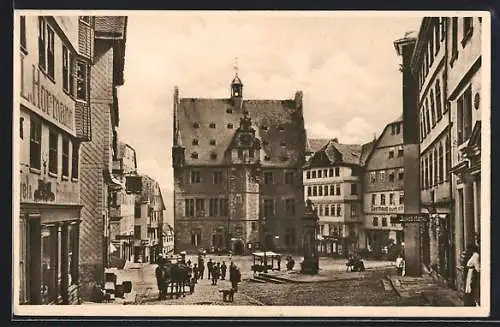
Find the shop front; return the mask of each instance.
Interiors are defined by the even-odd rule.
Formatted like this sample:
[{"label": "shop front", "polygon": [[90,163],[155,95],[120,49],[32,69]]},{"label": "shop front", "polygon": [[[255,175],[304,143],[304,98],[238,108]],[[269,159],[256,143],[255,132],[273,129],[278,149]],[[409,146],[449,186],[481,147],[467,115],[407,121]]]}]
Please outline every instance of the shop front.
[{"label": "shop front", "polygon": [[80,302],[78,285],[79,281],[78,271],[79,253],[79,242],[80,206],[21,204],[20,227],[21,242],[20,277],[21,282],[20,299],[20,304],[76,304]]}]

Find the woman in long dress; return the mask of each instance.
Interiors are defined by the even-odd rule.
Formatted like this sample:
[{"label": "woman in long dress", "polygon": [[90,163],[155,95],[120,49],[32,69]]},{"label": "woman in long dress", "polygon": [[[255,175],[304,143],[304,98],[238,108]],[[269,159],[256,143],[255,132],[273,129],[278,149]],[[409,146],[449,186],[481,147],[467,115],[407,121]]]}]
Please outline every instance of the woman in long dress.
[{"label": "woman in long dress", "polygon": [[465,306],[474,306],[479,305],[479,290],[480,286],[479,283],[480,261],[479,251],[477,246],[471,244],[467,247],[466,256],[465,275],[464,305]]}]

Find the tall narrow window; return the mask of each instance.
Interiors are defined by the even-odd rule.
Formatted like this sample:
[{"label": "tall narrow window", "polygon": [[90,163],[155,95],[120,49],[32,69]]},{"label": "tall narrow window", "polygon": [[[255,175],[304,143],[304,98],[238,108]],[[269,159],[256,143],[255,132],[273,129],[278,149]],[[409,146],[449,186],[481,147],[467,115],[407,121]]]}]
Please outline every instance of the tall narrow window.
[{"label": "tall narrow window", "polygon": [[433,184],[436,185],[438,184],[439,180],[439,168],[438,153],[437,149],[434,149],[433,160],[433,165],[434,175]]},{"label": "tall narrow window", "polygon": [[372,205],[376,205],[376,194],[372,194],[371,203]]},{"label": "tall narrow window", "polygon": [[437,121],[440,121],[442,117],[442,103],[440,85],[440,81],[438,80],[436,81],[435,92],[436,107],[437,117]]},{"label": "tall narrow window", "polygon": [[438,165],[439,179],[439,183],[443,182],[444,178],[444,164],[443,147],[441,143],[439,144],[438,155]]},{"label": "tall narrow window", "polygon": [[395,200],[394,193],[389,193],[389,204],[391,205],[395,205]]},{"label": "tall narrow window", "polygon": [[79,175],[79,144],[76,142],[72,142],[72,166],[71,175],[73,179],[78,179]]},{"label": "tall narrow window", "polygon": [[431,129],[431,122],[430,111],[430,107],[428,103],[428,99],[426,99],[425,102],[426,113],[427,119],[426,124],[427,122],[427,134],[430,133]]},{"label": "tall narrow window", "polygon": [[24,16],[20,16],[20,46],[22,51],[26,53],[27,53],[26,36],[26,17]]},{"label": "tall narrow window", "polygon": [[20,117],[19,128],[20,138],[23,139],[24,137],[24,118],[22,117]]},{"label": "tall narrow window", "polygon": [[400,191],[399,196],[399,205],[404,205],[404,191]]},{"label": "tall narrow window", "polygon": [[430,58],[429,66],[432,66],[434,59],[434,41],[432,33],[430,36],[429,43],[428,48],[429,46],[429,60]]},{"label": "tall narrow window", "polygon": [[434,29],[435,47],[435,54],[439,54],[438,53],[440,49],[440,40],[441,42],[440,35],[440,29],[439,18],[435,18],[434,21],[435,22]]},{"label": "tall narrow window", "polygon": [[473,28],[473,18],[471,17],[463,17],[463,34],[462,45],[464,46],[466,41],[472,36]]},{"label": "tall narrow window", "polygon": [[434,182],[433,177],[434,166],[433,166],[435,161],[433,159],[433,153],[434,152],[430,151],[429,156],[429,186],[433,186]]},{"label": "tall narrow window", "polygon": [[420,166],[420,187],[423,189],[425,189],[425,182],[424,178],[425,174],[424,170],[425,166],[424,159],[421,159]]},{"label": "tall narrow window", "polygon": [[380,194],[380,205],[386,205],[385,196],[385,194]]},{"label": "tall narrow window", "polygon": [[58,133],[53,131],[50,131],[49,136],[49,172],[55,174],[57,174],[58,158]]},{"label": "tall narrow window", "polygon": [[463,97],[462,97],[457,100],[456,105],[457,103],[457,140],[458,144],[462,144],[464,140],[464,117],[463,119],[464,114],[463,101]]},{"label": "tall narrow window", "polygon": [[428,166],[429,158],[426,156],[424,160],[424,189],[428,188],[429,187],[428,170]]},{"label": "tall narrow window", "polygon": [[472,131],[472,102],[471,89],[470,87],[464,92],[463,99],[463,135],[464,141],[469,139],[470,136]]},{"label": "tall narrow window", "polygon": [[41,122],[31,117],[30,122],[30,168],[41,169]]},{"label": "tall narrow window", "polygon": [[458,17],[453,17],[452,20],[451,32],[452,36],[452,42],[451,65],[454,61],[458,56]]},{"label": "tall narrow window", "polygon": [[48,27],[47,28],[47,72],[48,76],[54,79],[55,74],[54,59],[54,32],[52,28]]},{"label": "tall narrow window", "polygon": [[86,62],[82,60],[78,60],[77,62],[76,81],[76,97],[78,100],[85,101],[85,103],[88,99],[88,66]]},{"label": "tall narrow window", "polygon": [[201,217],[205,215],[205,204],[204,199],[196,199],[195,205],[196,209],[196,216],[197,216]]},{"label": "tall narrow window", "polygon": [[432,90],[430,92],[430,103],[431,117],[432,127],[434,128],[436,124],[436,115],[434,101],[434,94]]},{"label": "tall narrow window", "polygon": [[38,41],[39,61],[39,65],[41,69],[45,71],[46,67],[46,23],[43,17],[39,17],[39,32]]},{"label": "tall narrow window", "polygon": [[69,177],[69,139],[63,137],[62,146],[62,176]]},{"label": "tall narrow window", "polygon": [[445,173],[444,180],[447,181],[448,179],[448,175],[451,168],[451,154],[450,149],[451,151],[451,146],[450,141],[448,137],[446,137],[445,142]]},{"label": "tall narrow window", "polygon": [[69,49],[64,44],[62,47],[63,62],[62,63],[62,74],[63,86],[63,90],[68,93],[71,93],[70,85],[70,81],[72,77],[71,74],[71,70],[70,66],[71,60],[71,53]]}]

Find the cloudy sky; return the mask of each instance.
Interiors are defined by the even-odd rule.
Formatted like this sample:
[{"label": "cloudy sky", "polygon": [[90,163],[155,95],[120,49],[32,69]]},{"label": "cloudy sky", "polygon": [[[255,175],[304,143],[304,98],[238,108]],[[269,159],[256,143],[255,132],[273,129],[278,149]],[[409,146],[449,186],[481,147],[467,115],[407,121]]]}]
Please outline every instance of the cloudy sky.
[{"label": "cloudy sky", "polygon": [[[393,41],[404,36],[404,32],[418,30],[421,18],[388,16],[368,17],[339,17],[339,14],[309,13],[301,17],[296,14],[202,13],[190,13],[161,15],[129,16],[128,25],[125,64],[125,83],[119,90],[120,118],[119,137],[137,150],[139,171],[157,179],[168,198],[172,191],[171,147],[172,143],[172,97],[174,85],[179,85],[181,97],[228,97],[236,58],[240,76],[244,84],[244,98],[292,99],[296,90],[304,91],[304,113],[308,137],[338,138],[341,143],[360,143],[370,141],[375,133],[379,133],[386,123],[401,114],[401,76],[398,70],[400,61],[393,46]],[[172,200],[167,199],[167,211]]]}]

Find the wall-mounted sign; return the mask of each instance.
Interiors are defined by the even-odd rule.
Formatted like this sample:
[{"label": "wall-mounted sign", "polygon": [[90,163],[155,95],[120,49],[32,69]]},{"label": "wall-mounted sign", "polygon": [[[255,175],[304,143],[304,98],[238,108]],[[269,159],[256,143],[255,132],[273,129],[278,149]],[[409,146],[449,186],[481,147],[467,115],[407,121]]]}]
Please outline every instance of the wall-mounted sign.
[{"label": "wall-mounted sign", "polygon": [[38,65],[29,63],[28,57],[21,57],[21,104],[27,108],[32,110],[44,118],[73,135],[75,130],[74,125],[75,101],[62,90],[61,84],[58,85],[51,81],[45,74],[40,71]]},{"label": "wall-mounted sign", "polygon": [[387,205],[383,206],[379,205],[380,206],[371,206],[371,212],[376,213],[380,212],[381,213],[392,213],[401,212],[404,210],[404,206]]},{"label": "wall-mounted sign", "polygon": [[391,224],[398,224],[403,223],[401,224],[410,223],[420,223],[425,222],[428,218],[428,214],[424,214],[420,213],[421,214],[398,214],[394,216],[391,216],[390,220]]}]

